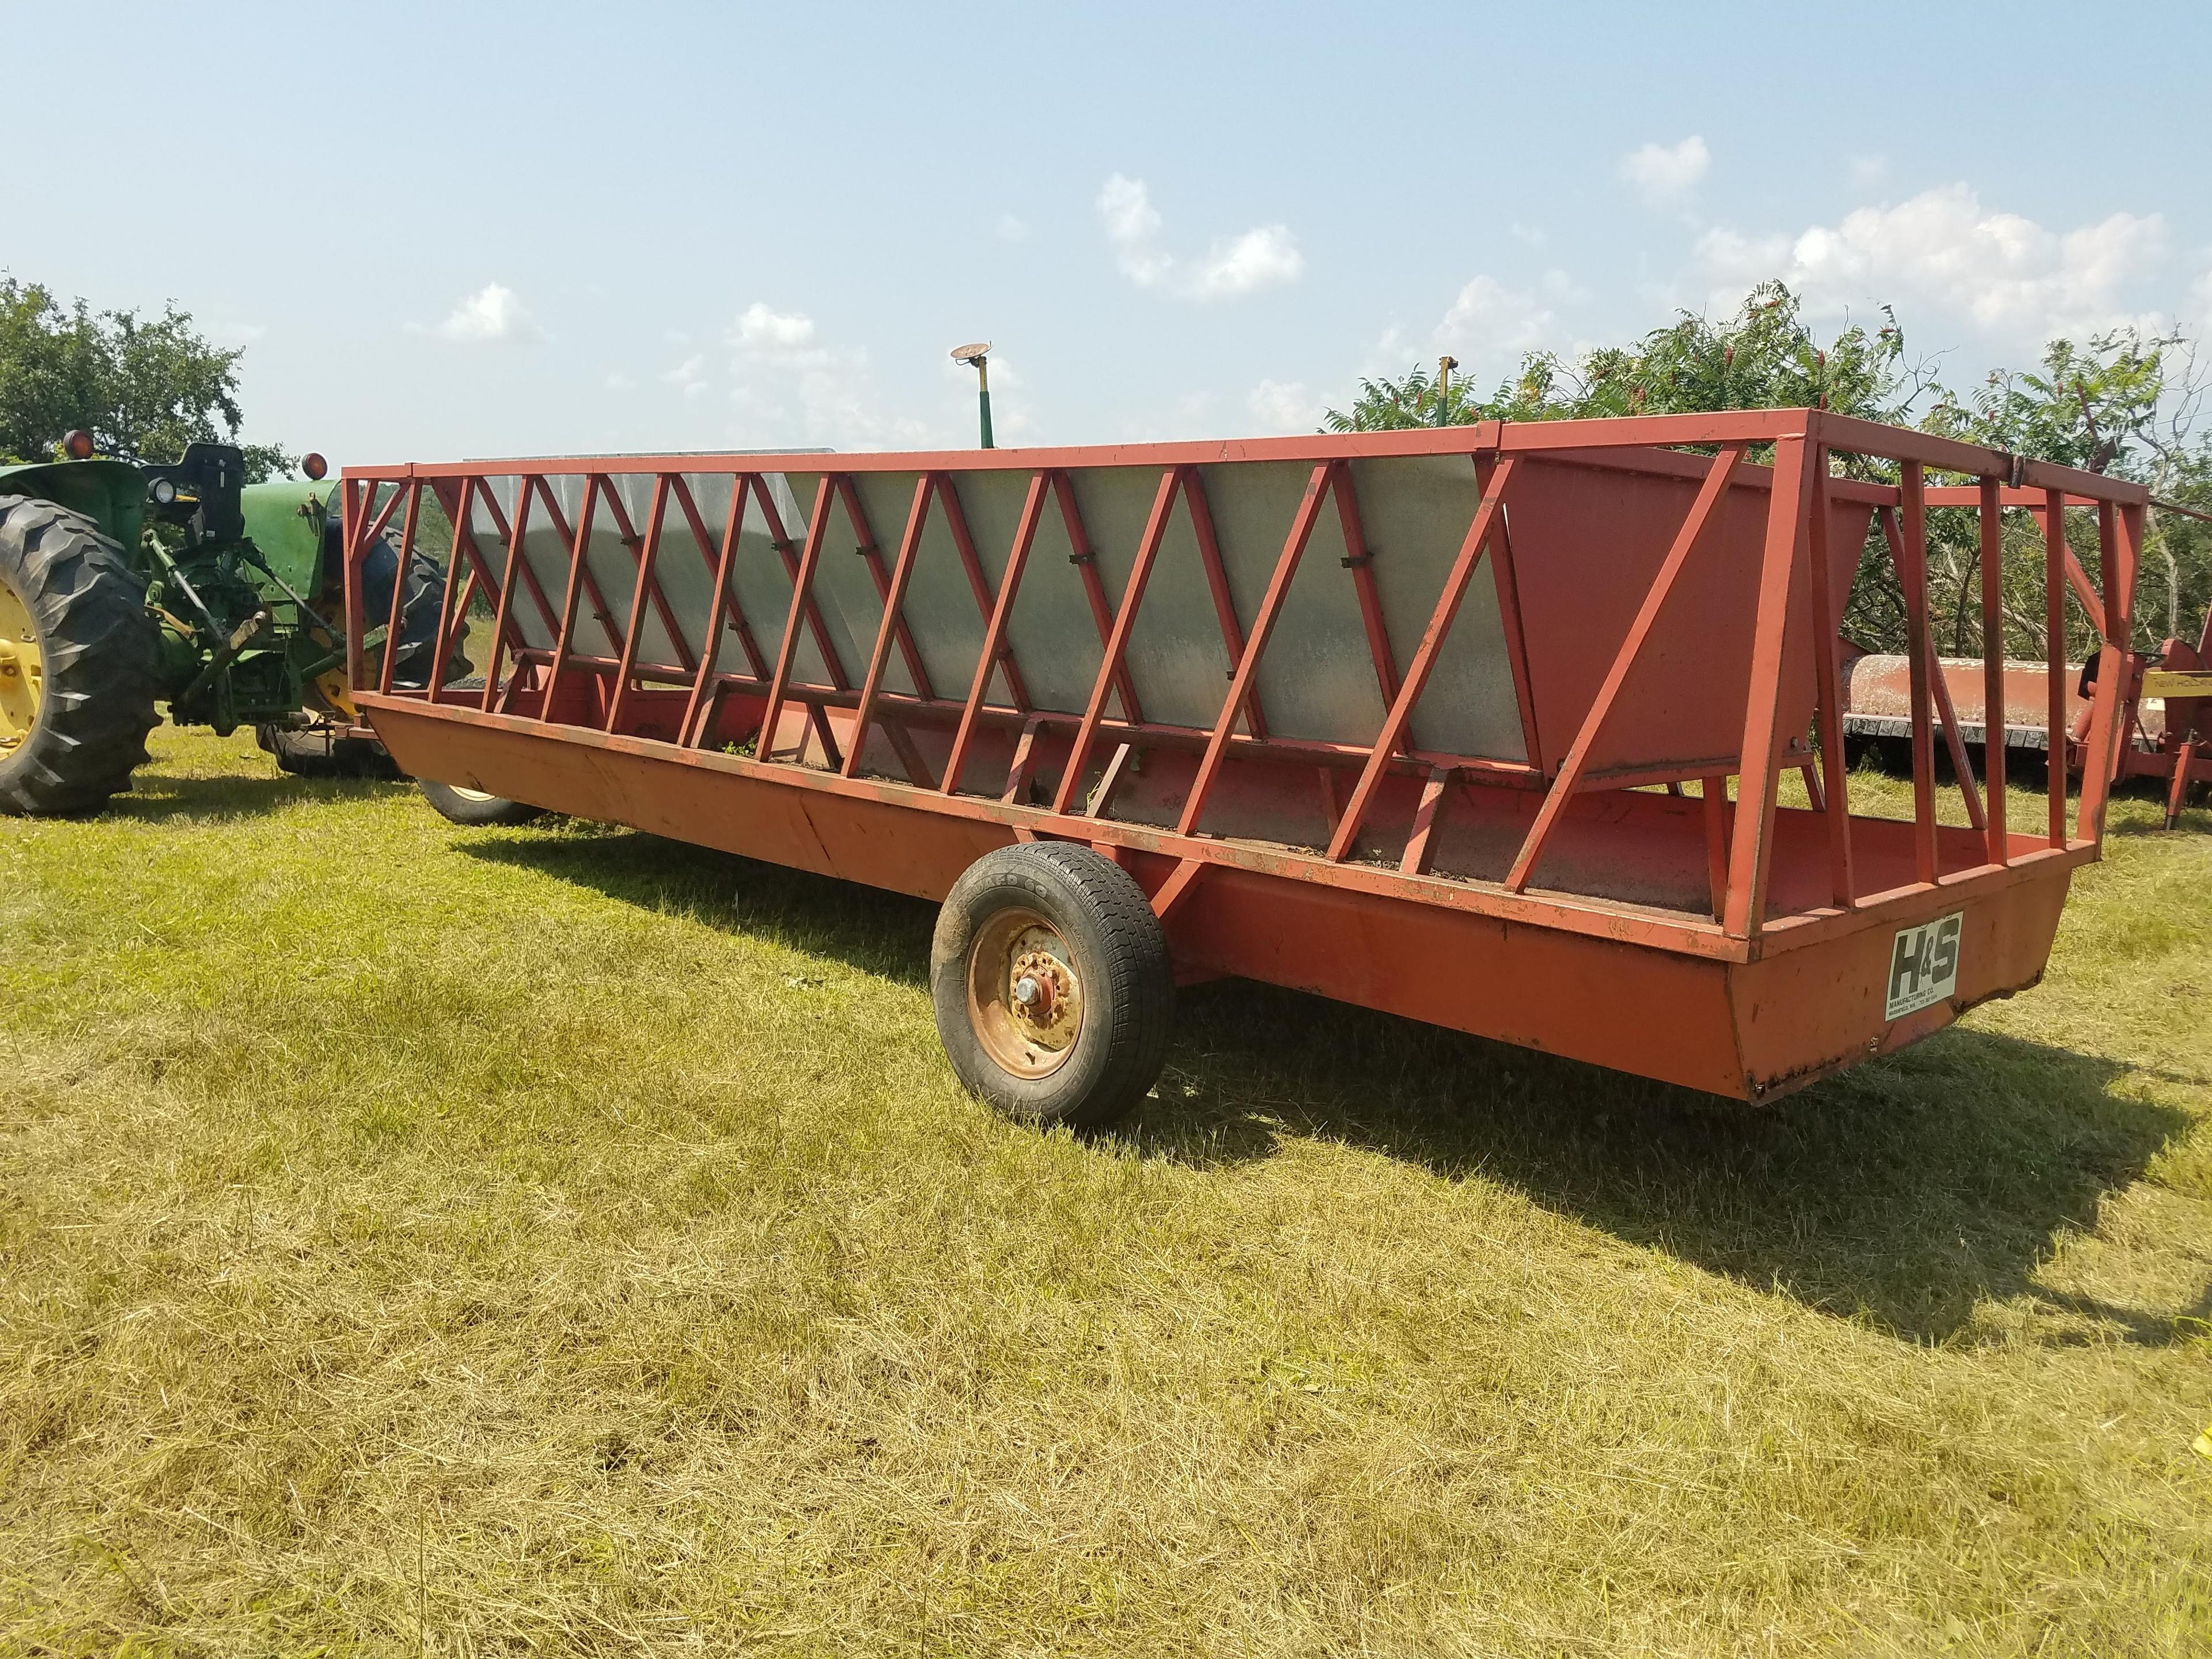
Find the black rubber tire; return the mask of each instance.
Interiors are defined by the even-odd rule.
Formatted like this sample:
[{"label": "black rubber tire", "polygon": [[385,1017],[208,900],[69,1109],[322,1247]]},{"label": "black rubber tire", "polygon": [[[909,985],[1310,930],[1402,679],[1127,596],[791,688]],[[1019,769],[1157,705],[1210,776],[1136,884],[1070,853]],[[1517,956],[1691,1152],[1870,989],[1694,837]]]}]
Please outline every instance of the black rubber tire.
[{"label": "black rubber tire", "polygon": [[157,644],[142,580],[132,572],[122,548],[85,519],[40,498],[0,495],[0,576],[29,611],[44,662],[40,708],[28,734],[0,764],[0,812],[14,816],[77,816],[96,811],[112,794],[129,789],[133,770],[149,760],[144,740],[156,721]]},{"label": "black rubber tire", "polygon": [[[1124,1115],[1152,1088],[1161,1070],[1172,1027],[1175,985],[1164,932],[1145,893],[1125,871],[1091,848],[1058,842],[1027,842],[999,848],[980,859],[961,876],[942,904],[932,943],[930,981],[937,1027],[954,1072],[966,1089],[1012,1119],[1041,1125],[1098,1126]],[[1083,1019],[1067,1059],[1042,1078],[1024,1078],[1005,1068],[990,1055],[969,1015],[969,957],[978,935],[995,915],[1012,908],[1042,915],[1067,945],[1083,988]]]},{"label": "black rubber tire", "polygon": [[293,775],[320,779],[364,779],[391,781],[399,778],[398,769],[381,744],[372,739],[334,735],[326,728],[295,729],[264,724],[255,729],[258,745],[273,757],[280,770]]},{"label": "black rubber tire", "polygon": [[[392,684],[396,689],[419,689],[428,682],[441,611],[444,569],[428,556],[417,550],[408,560],[398,643],[395,648]],[[389,617],[393,574],[398,567],[398,550],[388,538],[380,538],[365,556],[362,569],[363,606],[368,629],[381,625]],[[473,672],[473,666],[460,649],[452,650],[445,667],[445,682],[450,685]]]},{"label": "black rubber tire", "polygon": [[433,808],[453,823],[467,827],[525,824],[544,816],[544,809],[500,797],[468,791],[428,779],[416,779],[417,787]]}]

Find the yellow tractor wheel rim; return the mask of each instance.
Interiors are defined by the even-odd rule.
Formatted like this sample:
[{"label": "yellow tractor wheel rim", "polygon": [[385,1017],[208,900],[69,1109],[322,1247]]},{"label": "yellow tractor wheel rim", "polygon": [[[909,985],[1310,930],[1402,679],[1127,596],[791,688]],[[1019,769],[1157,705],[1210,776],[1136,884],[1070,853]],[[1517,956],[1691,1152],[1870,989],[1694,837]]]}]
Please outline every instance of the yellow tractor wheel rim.
[{"label": "yellow tractor wheel rim", "polygon": [[37,718],[42,693],[43,657],[29,610],[14,589],[0,579],[0,760],[8,757],[29,738]]}]

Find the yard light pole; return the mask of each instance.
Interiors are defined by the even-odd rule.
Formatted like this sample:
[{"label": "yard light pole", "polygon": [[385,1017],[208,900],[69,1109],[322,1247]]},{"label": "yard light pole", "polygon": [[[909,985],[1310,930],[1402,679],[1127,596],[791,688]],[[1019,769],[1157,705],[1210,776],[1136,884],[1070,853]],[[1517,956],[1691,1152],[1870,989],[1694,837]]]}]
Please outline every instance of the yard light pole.
[{"label": "yard light pole", "polygon": [[951,355],[955,361],[973,366],[978,374],[981,447],[985,449],[994,448],[988,377],[988,354],[990,349],[989,341],[963,345],[955,349]]},{"label": "yard light pole", "polygon": [[1455,357],[1445,354],[1439,358],[1439,370],[1437,382],[1437,402],[1435,425],[1441,426],[1449,424],[1448,410],[1450,374],[1459,365]]}]

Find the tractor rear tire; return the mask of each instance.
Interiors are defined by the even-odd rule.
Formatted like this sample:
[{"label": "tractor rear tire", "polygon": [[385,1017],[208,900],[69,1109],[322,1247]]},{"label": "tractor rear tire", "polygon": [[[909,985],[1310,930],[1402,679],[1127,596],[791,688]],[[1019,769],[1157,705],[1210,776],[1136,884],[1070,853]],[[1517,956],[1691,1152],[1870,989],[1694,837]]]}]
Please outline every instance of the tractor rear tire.
[{"label": "tractor rear tire", "polygon": [[145,586],[131,568],[123,549],[82,517],[37,497],[0,496],[0,813],[14,816],[79,816],[96,811],[112,794],[129,789],[133,770],[148,761],[145,738],[156,722],[157,640],[145,606]]},{"label": "tractor rear tire", "polygon": [[1164,929],[1144,891],[1122,868],[1086,847],[1042,842],[1010,845],[984,855],[961,875],[943,902],[932,941],[930,982],[936,1023],[953,1071],[968,1091],[1014,1119],[1038,1125],[1098,1126],[1122,1115],[1151,1090],[1162,1067],[1172,1024],[1173,975]]},{"label": "tractor rear tire", "polygon": [[465,827],[478,827],[526,824],[544,816],[545,810],[507,799],[418,777],[416,785],[429,805],[448,821]]}]

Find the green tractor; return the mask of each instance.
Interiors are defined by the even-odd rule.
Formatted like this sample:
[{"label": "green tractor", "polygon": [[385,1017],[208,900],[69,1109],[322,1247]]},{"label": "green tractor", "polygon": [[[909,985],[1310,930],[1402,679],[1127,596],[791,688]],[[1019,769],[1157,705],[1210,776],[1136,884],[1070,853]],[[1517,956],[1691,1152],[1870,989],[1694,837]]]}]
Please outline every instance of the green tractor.
[{"label": "green tractor", "polygon": [[[86,815],[128,787],[162,702],[174,724],[210,726],[223,736],[247,724],[287,771],[395,775],[380,745],[360,735],[343,671],[343,574],[339,516],[320,457],[307,457],[307,479],[246,485],[241,451],[230,444],[193,443],[174,465],[144,465],[94,456],[86,434],[71,433],[64,461],[0,467],[0,814]],[[380,540],[362,562],[362,595],[369,617],[389,618],[394,581],[405,583],[392,669],[395,684],[422,685],[430,672],[442,609],[442,570],[419,552],[402,568],[398,550]],[[387,628],[378,625],[366,637],[380,664]],[[451,650],[446,672],[457,679],[469,666]]]}]

